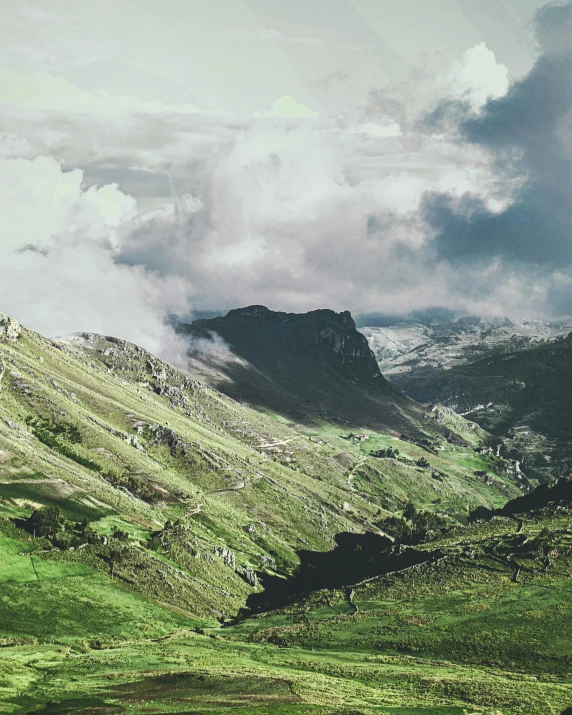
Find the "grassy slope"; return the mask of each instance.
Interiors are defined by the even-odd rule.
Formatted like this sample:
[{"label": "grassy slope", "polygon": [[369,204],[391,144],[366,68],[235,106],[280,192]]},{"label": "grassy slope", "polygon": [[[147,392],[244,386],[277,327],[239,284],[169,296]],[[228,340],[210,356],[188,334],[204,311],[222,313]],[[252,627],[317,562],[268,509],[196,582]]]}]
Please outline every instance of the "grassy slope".
[{"label": "grassy slope", "polygon": [[[414,706],[420,690],[401,687],[425,671],[409,659],[364,681],[332,671],[332,654],[313,653],[312,646],[285,651],[264,643],[236,643],[188,632],[217,624],[214,617],[236,613],[255,586],[243,577],[246,569],[288,572],[297,565],[296,549],[329,549],[337,532],[370,529],[385,508],[400,508],[411,495],[423,505],[454,511],[481,503],[495,506],[519,492],[511,479],[495,477],[491,486],[473,476],[474,469],[491,469],[491,464],[469,447],[446,446],[436,457],[405,441],[398,445],[410,463],[368,457],[368,450],[396,442],[391,434],[371,432],[370,441],[355,444],[345,440],[339,427],[325,426],[302,430],[260,415],[199,384],[135,346],[93,336],[72,344],[56,343],[24,330],[18,339],[0,343],[3,372],[0,399],[0,645],[0,711],[26,713],[57,701],[50,712],[76,712],[108,702],[129,703],[131,712],[181,712],[197,705],[203,711],[251,704],[259,712],[340,712],[342,707]],[[45,504],[57,504],[69,519],[89,518],[97,531],[110,537],[115,527],[129,532],[129,541],[62,552],[14,527],[12,521]],[[160,503],[153,505],[111,485],[109,478],[127,475],[164,489]],[[335,657],[348,674],[372,667],[362,649],[346,643]],[[430,469],[417,469],[413,460],[426,455],[433,467],[448,472],[444,481],[433,480]],[[463,422],[450,426],[476,445],[482,436]],[[150,537],[169,520],[181,523],[160,533],[160,546],[151,549]],[[456,696],[438,712],[460,713],[464,701]],[[112,546],[124,553],[111,578],[109,559]],[[168,680],[177,672],[189,674],[181,681]]]},{"label": "grassy slope", "polygon": [[[260,569],[271,563],[285,571],[297,565],[296,548],[328,549],[336,532],[371,529],[381,510],[402,508],[409,498],[455,512],[468,503],[495,506],[518,493],[514,481],[504,474],[487,485],[472,472],[491,467],[469,447],[447,446],[434,457],[413,444],[398,443],[406,461],[372,459],[367,452],[392,440],[390,435],[372,433],[370,440],[356,445],[341,438],[341,429],[326,426],[303,433],[253,411],[205,387],[133,345],[92,336],[72,345],[51,342],[25,330],[18,340],[1,344],[6,369],[0,395],[0,495],[6,516],[25,515],[37,504],[58,504],[70,519],[90,518],[103,533],[111,532],[110,523],[123,528],[142,548],[152,532],[169,520],[178,520],[199,553],[220,546],[233,550],[238,566]],[[163,501],[154,506],[109,483],[133,475],[146,485],[162,488]],[[413,461],[424,455],[448,476],[441,482],[432,478],[432,469],[418,469]],[[481,437],[464,423],[454,426],[477,444]],[[208,572],[225,572],[210,566],[201,577],[208,578]],[[232,568],[226,574],[236,582]],[[71,427],[78,433],[68,438]]]},{"label": "grassy slope", "polygon": [[[551,510],[517,519],[499,518],[455,531],[424,548],[441,548],[447,557],[438,563],[420,566],[398,575],[378,579],[347,591],[319,592],[300,604],[248,620],[224,632],[226,637],[252,643],[270,643],[298,651],[317,650],[324,655],[321,671],[356,678],[368,685],[391,681],[402,704],[432,705],[429,712],[440,712],[439,703],[452,705],[457,699],[487,712],[497,707],[502,713],[560,713],[572,700],[572,643],[570,639],[572,624],[572,544],[569,527],[572,513],[569,509]],[[551,530],[551,565],[546,574],[541,560],[518,545],[532,540],[545,528]],[[363,664],[336,662],[340,653],[362,654]],[[333,655],[329,667],[326,663],[328,651]],[[389,704],[393,693],[386,695],[383,702]],[[515,564],[521,569],[515,581]],[[512,563],[502,563],[508,555]]]},{"label": "grassy slope", "polygon": [[[449,557],[438,563],[341,591],[316,593],[298,605],[250,619],[227,629],[208,629],[208,623],[190,622],[182,612],[168,611],[101,575],[88,598],[99,606],[85,618],[73,617],[86,609],[85,572],[74,574],[67,565],[58,580],[58,603],[44,605],[45,584],[17,570],[30,592],[30,603],[48,612],[66,598],[66,621],[50,620],[50,637],[23,638],[15,628],[11,644],[6,638],[0,651],[0,701],[4,712],[117,712],[150,713],[226,712],[234,708],[246,713],[378,713],[461,715],[465,712],[508,715],[561,713],[572,699],[570,631],[572,624],[570,510],[546,511],[539,515],[503,518],[458,529],[425,548],[441,548]],[[551,529],[554,554],[547,575],[536,558],[517,551],[515,543],[535,538],[543,527]],[[515,583],[512,569],[491,556],[512,552],[522,571]],[[52,580],[62,564],[50,564]],[[190,631],[191,626],[207,626],[206,630]],[[3,539],[13,543],[13,535],[4,534]],[[23,547],[12,544],[11,553]]]}]

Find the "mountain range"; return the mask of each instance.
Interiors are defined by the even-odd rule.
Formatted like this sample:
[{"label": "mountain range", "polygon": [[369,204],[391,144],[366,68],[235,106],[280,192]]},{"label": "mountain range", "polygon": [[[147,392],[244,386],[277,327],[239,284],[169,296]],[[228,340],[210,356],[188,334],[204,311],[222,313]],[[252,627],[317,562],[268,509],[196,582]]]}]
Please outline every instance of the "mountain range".
[{"label": "mountain range", "polygon": [[404,324],[381,328],[362,328],[377,356],[380,366],[388,380],[420,403],[441,403],[472,420],[504,441],[507,450],[518,456],[522,467],[531,478],[544,481],[570,473],[572,438],[570,351],[572,345],[571,326],[566,322],[551,324],[535,321],[516,323],[510,320],[492,321],[479,318],[433,321],[427,324]]},{"label": "mountain range", "polygon": [[[501,439],[444,405],[421,405],[391,385],[381,374],[373,353],[349,314],[324,310],[295,316],[252,305],[222,317],[177,327],[189,341],[190,371],[182,371],[130,342],[89,332],[49,340],[0,313],[0,705],[8,713],[208,712],[281,713],[455,713],[500,710],[504,713],[563,712],[572,699],[569,682],[571,606],[570,489],[565,479],[549,490],[524,472]],[[566,380],[564,351],[554,364],[555,380]],[[566,351],[566,340],[534,348]]]}]

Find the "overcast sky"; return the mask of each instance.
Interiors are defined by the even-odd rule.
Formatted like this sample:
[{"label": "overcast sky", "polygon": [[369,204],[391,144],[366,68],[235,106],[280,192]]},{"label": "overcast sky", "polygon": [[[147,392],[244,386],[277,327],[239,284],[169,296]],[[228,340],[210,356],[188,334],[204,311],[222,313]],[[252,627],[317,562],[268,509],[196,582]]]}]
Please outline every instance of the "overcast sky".
[{"label": "overcast sky", "polygon": [[3,20],[0,31],[0,310],[49,335],[87,329],[134,339],[157,351],[164,338],[163,315],[262,303],[274,309],[301,311],[323,307],[362,313],[402,313],[435,306],[518,317],[557,317],[572,313],[572,215],[572,8],[568,2],[544,5],[534,0],[79,0],[0,0]]}]

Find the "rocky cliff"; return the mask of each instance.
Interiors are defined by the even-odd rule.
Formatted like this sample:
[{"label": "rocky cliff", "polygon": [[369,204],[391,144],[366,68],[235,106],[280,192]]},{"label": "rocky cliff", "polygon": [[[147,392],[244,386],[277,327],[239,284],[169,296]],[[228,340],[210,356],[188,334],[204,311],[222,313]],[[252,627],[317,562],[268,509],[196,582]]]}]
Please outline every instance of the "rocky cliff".
[{"label": "rocky cliff", "polygon": [[226,316],[195,321],[191,324],[178,324],[179,331],[189,337],[191,358],[190,371],[233,398],[250,404],[265,411],[281,414],[300,422],[321,420],[344,421],[356,424],[411,428],[421,412],[414,403],[392,387],[381,374],[375,358],[366,339],[357,329],[350,313],[323,309],[301,314],[274,312],[264,306],[256,305],[229,311]]}]

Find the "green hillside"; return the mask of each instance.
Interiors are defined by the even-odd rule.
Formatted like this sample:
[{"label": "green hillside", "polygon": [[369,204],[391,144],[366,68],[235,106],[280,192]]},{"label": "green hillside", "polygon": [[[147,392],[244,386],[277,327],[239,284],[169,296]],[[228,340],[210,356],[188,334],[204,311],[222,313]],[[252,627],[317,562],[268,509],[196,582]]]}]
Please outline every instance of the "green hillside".
[{"label": "green hillside", "polygon": [[[243,619],[264,603],[267,585],[295,583],[300,565],[349,564],[337,579],[362,571],[374,579],[392,563],[403,569],[399,549],[414,554],[458,549],[456,538],[446,536],[477,507],[498,508],[527,489],[508,462],[483,449],[488,435],[445,408],[417,412],[423,431],[409,436],[402,432],[368,429],[366,440],[355,435],[364,428],[359,422],[301,424],[257,412],[208,387],[133,344],[88,333],[51,341],[0,315],[0,713],[184,712],[329,713],[353,712],[458,712],[481,702],[471,688],[464,695],[426,686],[425,678],[439,678],[451,668],[479,688],[490,666],[453,657],[446,664],[421,662],[392,644],[391,668],[381,668],[376,645],[358,646],[359,628],[336,650],[322,647],[322,637],[290,647],[254,633],[271,623],[290,629],[292,607],[307,625],[314,617],[306,605],[287,607],[284,612]],[[392,542],[412,499],[423,512],[401,548]],[[329,598],[341,617],[354,612],[356,602],[350,582]],[[524,674],[515,686],[504,670],[498,677],[526,697],[539,687]],[[545,692],[559,708],[567,686],[550,679]],[[563,678],[559,663],[535,677]],[[314,597],[293,589],[294,600],[314,604]],[[367,547],[354,559],[347,544]]]}]

